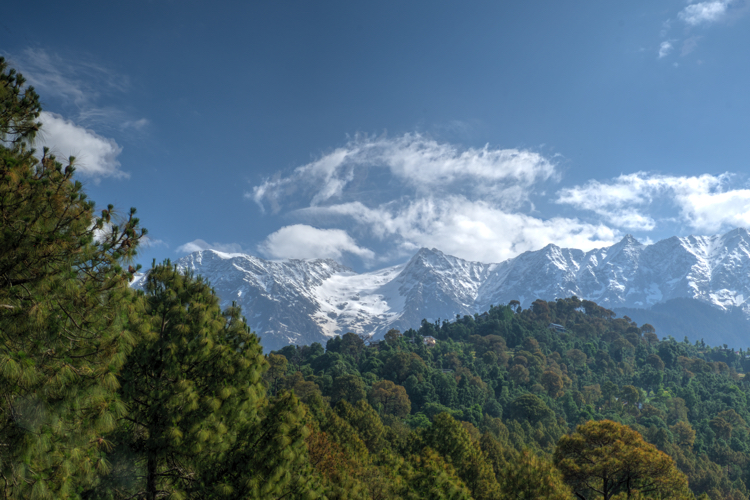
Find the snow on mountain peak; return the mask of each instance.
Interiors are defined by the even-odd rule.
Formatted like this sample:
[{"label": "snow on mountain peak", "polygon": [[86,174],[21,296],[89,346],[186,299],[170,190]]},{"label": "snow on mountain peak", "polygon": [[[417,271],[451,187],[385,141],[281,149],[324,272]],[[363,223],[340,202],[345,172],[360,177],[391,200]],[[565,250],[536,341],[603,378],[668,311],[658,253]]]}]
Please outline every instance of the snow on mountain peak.
[{"label": "snow on mountain peak", "polygon": [[[697,299],[720,308],[741,307],[750,310],[750,242],[750,233],[744,229],[736,229],[723,235],[674,237],[645,246],[629,234],[614,245],[585,252],[551,244],[500,263],[488,264],[464,260],[433,249],[421,248],[406,264],[359,274],[331,259],[271,261],[248,255],[207,250],[195,252],[178,260],[178,266],[204,276],[216,290],[224,305],[238,301],[251,327],[258,332],[266,349],[277,349],[289,343],[309,344],[351,331],[363,335],[382,336],[389,328],[417,328],[422,320],[452,319],[457,315],[481,313],[492,304],[504,304],[517,299],[525,307],[538,298],[552,300],[573,295],[597,302],[608,308],[620,307],[645,308],[660,302],[681,297]],[[138,276],[134,286],[142,286],[143,276]]]}]

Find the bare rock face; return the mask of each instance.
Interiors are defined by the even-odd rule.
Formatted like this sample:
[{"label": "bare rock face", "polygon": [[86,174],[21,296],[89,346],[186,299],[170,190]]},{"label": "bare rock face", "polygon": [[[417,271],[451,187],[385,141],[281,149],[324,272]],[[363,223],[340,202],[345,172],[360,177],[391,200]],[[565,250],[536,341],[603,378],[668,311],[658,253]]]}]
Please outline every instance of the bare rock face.
[{"label": "bare rock face", "polygon": [[[741,309],[750,317],[750,236],[745,229],[737,229],[723,235],[674,237],[645,246],[629,235],[613,246],[587,252],[550,245],[497,264],[472,262],[423,248],[405,264],[367,273],[358,274],[332,260],[304,260],[270,261],[243,254],[229,254],[208,250],[193,253],[176,261],[179,267],[203,276],[214,287],[224,306],[234,301],[241,305],[249,324],[259,334],[266,351],[292,344],[324,343],[329,338],[349,331],[378,338],[391,328],[418,328],[423,319],[430,321],[483,312],[491,305],[501,305],[517,299],[525,307],[538,298],[552,300],[573,295],[596,302],[605,307],[647,309],[656,304],[679,298],[694,299],[723,310]],[[142,276],[133,283],[138,288]]]}]

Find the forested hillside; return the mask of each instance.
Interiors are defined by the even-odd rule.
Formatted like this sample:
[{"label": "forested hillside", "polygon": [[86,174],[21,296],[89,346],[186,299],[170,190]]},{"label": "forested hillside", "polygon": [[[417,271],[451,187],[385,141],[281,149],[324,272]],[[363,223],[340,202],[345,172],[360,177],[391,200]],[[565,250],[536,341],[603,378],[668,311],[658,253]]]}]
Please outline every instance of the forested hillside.
[{"label": "forested hillside", "polygon": [[[639,326],[593,303],[572,298],[552,302],[536,301],[528,311],[509,306],[494,307],[485,314],[434,324],[424,322],[418,331],[390,332],[385,341],[369,347],[353,334],[330,340],[325,351],[321,345],[302,347],[290,346],[268,356],[272,367],[266,375],[271,392],[287,386],[315,408],[322,395],[335,414],[348,415],[353,408],[378,414],[391,449],[405,458],[424,445],[441,447],[429,440],[436,425],[444,425],[449,415],[460,423],[465,437],[487,461],[495,464],[496,480],[502,484],[517,459],[492,461],[492,450],[501,449],[505,456],[529,452],[542,463],[551,458],[561,437],[587,421],[607,419],[627,425],[674,459],[695,494],[708,493],[711,498],[747,498],[750,434],[747,428],[750,387],[741,373],[750,366],[749,352],[691,344],[670,338],[661,341],[650,325]],[[445,460],[456,465],[448,450],[441,451]],[[433,347],[425,345],[425,337],[438,339]],[[349,421],[360,426],[361,416]]]},{"label": "forested hillside", "polygon": [[265,356],[237,306],[221,309],[215,290],[202,277],[182,273],[169,261],[154,266],[140,292],[128,287],[138,267],[131,265],[145,234],[133,210],[120,217],[111,205],[98,211],[75,179],[75,159],[60,162],[45,149],[39,154],[31,148],[41,107],[36,93],[0,59],[0,426],[0,497],[8,499],[369,499],[694,498],[748,499],[750,444],[747,352],[658,338],[652,326],[637,324],[591,302],[574,298],[536,302],[525,311],[515,301],[480,314],[434,324],[424,321],[418,330],[388,332],[384,341],[371,344],[351,333],[330,340],[327,345],[289,346]]}]

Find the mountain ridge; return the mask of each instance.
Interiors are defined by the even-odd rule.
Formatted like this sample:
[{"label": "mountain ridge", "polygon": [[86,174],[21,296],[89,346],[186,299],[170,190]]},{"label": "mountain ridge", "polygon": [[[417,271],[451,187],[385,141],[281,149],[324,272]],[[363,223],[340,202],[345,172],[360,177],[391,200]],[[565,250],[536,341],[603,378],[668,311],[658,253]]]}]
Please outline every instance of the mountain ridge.
[{"label": "mountain ridge", "polygon": [[229,254],[212,250],[194,252],[176,261],[178,267],[203,275],[216,290],[224,305],[236,301],[241,305],[251,327],[259,333],[266,349],[277,349],[291,343],[306,344],[325,341],[332,336],[350,331],[361,335],[379,337],[391,328],[417,328],[423,318],[432,321],[483,312],[491,306],[518,300],[525,307],[538,298],[549,300],[575,295],[609,308],[647,309],[654,305],[677,298],[694,299],[726,311],[738,307],[750,317],[750,233],[744,229],[736,229],[721,235],[672,237],[647,245],[628,235],[614,245],[585,252],[552,244],[499,263],[474,262],[446,254],[437,249],[422,248],[406,263],[360,274],[330,259],[272,261],[244,254]]}]

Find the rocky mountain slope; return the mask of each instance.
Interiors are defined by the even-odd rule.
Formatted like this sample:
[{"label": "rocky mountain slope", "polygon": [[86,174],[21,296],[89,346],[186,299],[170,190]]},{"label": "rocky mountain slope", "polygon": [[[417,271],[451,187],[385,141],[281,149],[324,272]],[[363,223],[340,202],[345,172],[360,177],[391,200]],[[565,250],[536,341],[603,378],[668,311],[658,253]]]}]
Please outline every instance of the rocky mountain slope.
[{"label": "rocky mountain slope", "polygon": [[372,272],[358,274],[332,260],[308,260],[270,261],[247,255],[205,251],[196,252],[178,260],[177,265],[208,278],[225,304],[238,301],[253,329],[258,332],[266,349],[276,349],[290,343],[306,344],[325,341],[331,336],[349,331],[365,335],[381,336],[390,328],[406,329],[419,326],[422,319],[430,321],[485,311],[492,304],[506,304],[515,298],[525,307],[538,298],[549,300],[576,295],[609,308],[645,308],[677,298],[695,299],[723,310],[741,308],[748,316],[750,308],[750,234],[744,229],[737,229],[722,235],[673,237],[645,246],[629,235],[613,246],[587,252],[550,245],[497,264],[472,262],[444,254],[436,249],[422,249],[405,264]]}]

